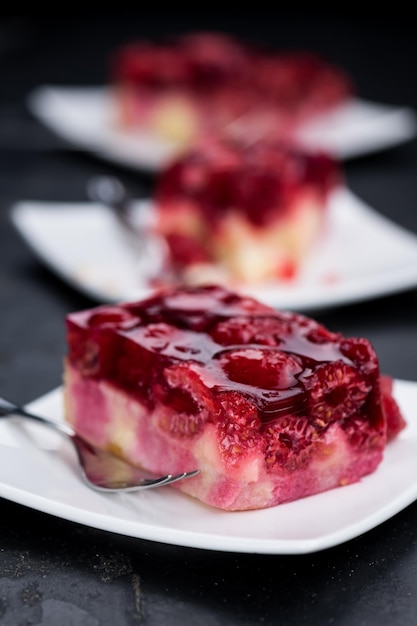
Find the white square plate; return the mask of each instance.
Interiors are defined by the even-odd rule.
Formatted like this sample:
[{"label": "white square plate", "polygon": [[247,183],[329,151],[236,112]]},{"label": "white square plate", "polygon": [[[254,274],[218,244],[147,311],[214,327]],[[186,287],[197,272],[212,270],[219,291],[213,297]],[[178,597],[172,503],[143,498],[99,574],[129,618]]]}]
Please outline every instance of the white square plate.
[{"label": "white square plate", "polygon": [[[321,241],[306,259],[299,277],[290,284],[276,282],[245,289],[245,292],[277,308],[297,310],[311,310],[344,304],[389,294],[417,286],[417,236],[388,220],[365,204],[347,189],[341,188],[333,196],[330,204],[328,228]],[[140,299],[150,294],[152,290],[144,279],[135,251],[128,244],[110,210],[98,204],[83,203],[77,204],[22,201],[12,207],[11,216],[14,224],[31,248],[43,262],[63,279],[89,297],[100,302]],[[151,218],[153,208],[149,201],[137,204],[137,210]]]},{"label": "white square plate", "polygon": [[[122,165],[154,172],[159,170],[179,149],[174,143],[163,141],[150,133],[134,133],[121,130],[116,126],[110,87],[70,87],[45,85],[37,88],[28,95],[27,102],[30,111],[47,127],[70,144]],[[331,113],[318,117],[300,130],[299,139],[309,147],[327,149],[341,158],[348,158],[387,148],[415,137],[417,132],[417,115],[410,107],[399,107],[353,99],[349,103],[337,108]]]},{"label": "white square plate", "polygon": [[[394,393],[407,422],[406,428],[386,448],[384,458],[375,472],[354,484],[264,510],[231,513],[209,507],[171,487],[162,487],[130,494],[102,494],[90,490],[79,477],[74,450],[58,434],[36,424],[24,424],[18,420],[0,419],[0,496],[40,511],[95,528],[137,538],[175,545],[212,550],[243,553],[294,554],[310,553],[337,545],[359,536],[387,520],[417,499],[417,421],[415,409],[417,402],[417,383],[408,381],[395,381]],[[62,391],[58,388],[29,405],[30,409],[52,419],[62,419],[63,412]]]}]

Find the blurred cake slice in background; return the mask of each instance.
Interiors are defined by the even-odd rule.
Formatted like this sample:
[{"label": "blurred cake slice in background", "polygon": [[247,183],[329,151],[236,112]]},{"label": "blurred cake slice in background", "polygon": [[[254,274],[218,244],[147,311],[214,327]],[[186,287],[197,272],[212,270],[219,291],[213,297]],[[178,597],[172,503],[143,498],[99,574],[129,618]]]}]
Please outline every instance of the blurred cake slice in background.
[{"label": "blurred cake slice in background", "polygon": [[160,172],[156,181],[153,197],[157,233],[164,238],[168,246],[171,268],[180,280],[189,284],[212,282],[240,285],[263,283],[269,281],[288,281],[294,279],[306,257],[325,231],[330,195],[342,183],[343,175],[338,161],[323,152],[310,152],[295,145],[276,141],[260,141],[249,144],[222,138],[210,138],[184,152]]},{"label": "blurred cake slice in background", "polygon": [[116,124],[125,129],[144,130],[162,138],[173,140],[180,146],[188,146],[200,136],[220,132],[227,132],[234,136],[255,140],[265,136],[282,138],[292,136],[299,126],[347,101],[354,92],[352,80],[344,70],[315,54],[302,50],[279,51],[245,41],[226,33],[195,32],[165,40],[141,40],[126,44],[114,51],[109,62],[109,81],[113,90]]}]

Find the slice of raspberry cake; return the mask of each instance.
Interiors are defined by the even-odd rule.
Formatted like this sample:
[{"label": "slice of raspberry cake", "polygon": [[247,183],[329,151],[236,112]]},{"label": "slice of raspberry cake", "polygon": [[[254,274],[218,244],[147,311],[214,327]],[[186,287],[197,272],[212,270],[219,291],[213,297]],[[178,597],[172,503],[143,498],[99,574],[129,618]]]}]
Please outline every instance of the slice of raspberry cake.
[{"label": "slice of raspberry cake", "polygon": [[347,338],[298,313],[279,312],[255,300],[216,286],[208,286],[162,291],[142,301],[110,306],[101,306],[67,315],[68,351],[65,363],[64,384],[66,418],[79,434],[91,442],[159,475],[199,469],[200,474],[172,485],[207,504],[229,511],[270,507],[357,481],[378,468],[387,442],[406,425],[392,394],[391,379],[380,376],[378,359],[369,341],[362,338]]},{"label": "slice of raspberry cake", "polygon": [[184,283],[191,284],[211,282],[233,285],[257,284],[269,281],[288,281],[296,277],[301,265],[324,231],[330,197],[343,178],[340,163],[326,153],[308,151],[293,144],[263,140],[253,144],[217,137],[202,142],[175,159],[158,174],[153,194],[156,220],[155,230],[167,241],[171,265]]},{"label": "slice of raspberry cake", "polygon": [[347,101],[354,91],[352,81],[345,71],[314,53],[296,50],[276,51],[225,33],[213,32],[195,32],[168,39],[140,40],[125,44],[113,52],[109,61],[109,80],[112,90],[116,121],[124,129],[144,129],[159,137],[172,140],[180,146],[189,145],[202,135],[226,131],[245,138],[257,139],[265,135],[281,137],[291,135],[303,123]]}]

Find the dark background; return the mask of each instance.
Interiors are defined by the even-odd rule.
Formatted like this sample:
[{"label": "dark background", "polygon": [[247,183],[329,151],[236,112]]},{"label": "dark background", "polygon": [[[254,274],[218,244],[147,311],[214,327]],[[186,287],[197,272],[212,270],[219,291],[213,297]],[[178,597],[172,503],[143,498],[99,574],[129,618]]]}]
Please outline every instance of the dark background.
[{"label": "dark background", "polygon": [[[218,29],[270,43],[279,48],[303,48],[321,53],[350,72],[363,99],[417,109],[416,65],[417,55],[416,21],[411,15],[387,10],[371,18],[350,13],[273,11],[256,2],[256,9],[219,12],[199,6],[199,11],[163,9],[104,15],[47,17],[0,14],[0,395],[22,404],[60,385],[62,360],[65,349],[63,320],[66,313],[95,304],[63,283],[36,260],[14,230],[9,219],[9,207],[20,199],[84,201],[87,178],[98,173],[117,173],[135,193],[152,193],[152,177],[121,168],[65,145],[30,117],[24,102],[29,91],[40,84],[99,85],[107,81],[107,59],[112,49],[132,38],[206,29]],[[131,539],[70,523],[0,499],[0,624],[8,626],[28,624],[93,626],[97,624],[152,625],[306,624],[372,626],[381,623],[402,626],[417,623],[417,507],[416,503],[370,532],[341,546],[304,556],[245,555],[189,549]],[[417,380],[417,290],[316,312],[314,316],[331,328],[349,335],[369,337],[379,355],[382,370],[397,378]],[[415,139],[393,148],[347,161],[344,165],[348,187],[371,206],[417,234],[417,143]]]}]

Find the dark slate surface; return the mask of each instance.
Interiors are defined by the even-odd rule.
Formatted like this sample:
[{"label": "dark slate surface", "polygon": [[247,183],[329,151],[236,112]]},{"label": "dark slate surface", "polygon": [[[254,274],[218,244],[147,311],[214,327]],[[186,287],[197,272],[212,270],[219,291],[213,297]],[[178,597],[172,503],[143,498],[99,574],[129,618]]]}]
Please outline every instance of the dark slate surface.
[{"label": "dark slate surface", "polygon": [[[29,402],[61,383],[61,364],[65,348],[63,320],[66,313],[93,304],[43,267],[16,233],[9,220],[9,206],[21,199],[56,200],[85,200],[85,184],[91,174],[116,172],[136,193],[150,193],[153,181],[149,176],[122,169],[66,146],[31,118],[24,105],[28,91],[39,84],[99,84],[106,80],[106,59],[110,50],[131,37],[197,29],[221,29],[242,35],[255,36],[280,47],[302,46],[326,54],[351,72],[364,99],[417,107],[417,93],[414,77],[417,49],[414,18],[363,18],[347,11],[345,15],[271,12],[259,5],[257,10],[238,12],[147,11],[110,17],[98,16],[55,18],[2,15],[0,23],[0,394],[19,403]],[[93,626],[100,625],[163,625],[192,624],[210,626],[240,624],[284,625],[322,624],[403,626],[415,623],[417,612],[417,503],[367,534],[334,548],[307,555],[281,556],[215,552],[151,543],[96,530],[40,513],[0,498],[0,623],[9,626],[28,624]],[[382,370],[397,378],[417,380],[417,291],[413,289],[396,295],[317,312],[314,316],[334,330],[369,337],[378,352]],[[417,142],[413,140],[388,150],[346,162],[347,181],[352,190],[381,213],[417,233]]]}]

